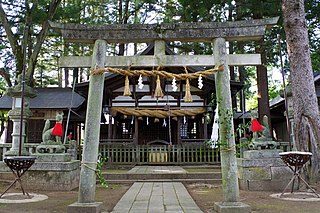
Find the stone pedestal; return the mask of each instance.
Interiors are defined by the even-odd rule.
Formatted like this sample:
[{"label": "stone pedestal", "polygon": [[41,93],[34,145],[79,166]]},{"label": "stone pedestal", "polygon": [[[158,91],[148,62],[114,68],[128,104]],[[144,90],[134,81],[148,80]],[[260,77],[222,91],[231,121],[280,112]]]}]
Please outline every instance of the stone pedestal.
[{"label": "stone pedestal", "polygon": [[80,203],[76,202],[68,206],[67,211],[67,213],[100,213],[102,210],[102,202],[84,203]]},{"label": "stone pedestal", "polygon": [[246,213],[251,212],[251,207],[248,205],[241,202],[217,202],[215,203],[214,204],[214,211],[218,213]]},{"label": "stone pedestal", "polygon": [[[24,188],[30,192],[33,190],[61,191],[69,191],[79,187],[80,162],[79,160],[70,160],[71,156],[68,154],[53,154],[49,155],[41,154],[36,154],[37,159],[27,172],[21,177],[23,184]],[[2,161],[0,161],[0,179],[5,180],[11,181],[15,178],[7,165]]]},{"label": "stone pedestal", "polygon": [[283,150],[248,150],[250,151],[245,151],[242,158],[237,159],[237,162],[239,174],[239,185],[240,189],[244,190],[261,191],[282,191],[288,183],[292,177],[292,173],[279,156],[279,154]]},{"label": "stone pedestal", "polygon": [[37,159],[30,169],[25,174],[22,179],[24,183],[24,187],[28,189],[44,190],[53,191],[67,191],[72,190],[78,187],[79,183],[80,163],[78,160],[71,161],[71,155],[66,153],[62,153],[60,154],[35,154]]}]

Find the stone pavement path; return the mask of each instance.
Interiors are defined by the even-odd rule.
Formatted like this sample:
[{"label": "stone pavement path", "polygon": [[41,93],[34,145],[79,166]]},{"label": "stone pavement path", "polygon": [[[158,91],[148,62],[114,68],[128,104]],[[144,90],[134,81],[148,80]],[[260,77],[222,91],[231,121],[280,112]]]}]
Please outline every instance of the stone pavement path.
[{"label": "stone pavement path", "polygon": [[114,209],[112,213],[203,213],[200,209],[196,204],[182,183],[178,182],[135,182],[131,187],[125,194],[117,204]]}]

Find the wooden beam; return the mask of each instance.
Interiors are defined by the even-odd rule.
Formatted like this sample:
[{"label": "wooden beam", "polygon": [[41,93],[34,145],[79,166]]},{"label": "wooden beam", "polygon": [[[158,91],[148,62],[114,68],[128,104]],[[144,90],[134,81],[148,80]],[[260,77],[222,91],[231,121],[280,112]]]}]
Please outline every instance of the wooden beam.
[{"label": "wooden beam", "polygon": [[[135,67],[155,67],[159,66],[166,67],[180,67],[187,66],[191,67],[214,66],[215,64],[214,55],[160,55],[156,56],[150,55],[144,56],[106,56],[106,60],[105,67],[126,67],[130,66]],[[227,63],[231,66],[252,66],[261,65],[261,61],[260,54],[230,54],[227,58]],[[64,57],[61,57],[59,61],[59,68],[71,68],[76,67],[87,68],[91,66],[91,56],[68,56]]]},{"label": "wooden beam", "polygon": [[228,22],[208,22],[186,23],[173,23],[151,24],[122,24],[100,25],[78,24],[66,24],[50,22],[50,26],[55,30],[60,32],[65,40],[71,42],[93,43],[96,39],[103,39],[110,43],[128,43],[133,42],[142,43],[151,42],[155,40],[176,41],[197,41],[210,42],[212,39],[221,37],[228,41],[239,40],[257,40],[263,37],[266,28],[274,25],[278,22],[278,17],[275,18]]}]

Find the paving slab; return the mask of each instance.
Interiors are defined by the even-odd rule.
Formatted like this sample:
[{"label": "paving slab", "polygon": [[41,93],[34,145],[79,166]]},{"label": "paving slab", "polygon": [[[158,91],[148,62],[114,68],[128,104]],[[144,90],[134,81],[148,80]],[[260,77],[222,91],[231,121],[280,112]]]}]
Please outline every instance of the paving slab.
[{"label": "paving slab", "polygon": [[203,213],[194,201],[184,186],[181,182],[136,182],[130,188],[127,192],[120,200],[115,207],[112,213],[137,213],[135,212],[144,213],[180,213]]}]

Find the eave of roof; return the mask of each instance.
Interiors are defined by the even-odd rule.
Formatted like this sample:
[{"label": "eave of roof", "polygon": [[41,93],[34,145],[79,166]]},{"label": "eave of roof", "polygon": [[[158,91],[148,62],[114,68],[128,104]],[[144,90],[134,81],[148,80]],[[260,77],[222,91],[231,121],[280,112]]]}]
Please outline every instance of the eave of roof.
[{"label": "eave of roof", "polygon": [[[30,100],[30,109],[67,109],[70,107],[74,109],[78,108],[79,107],[85,102],[85,98],[75,92],[73,93],[71,88],[58,88],[52,87],[54,88],[35,88],[37,91],[37,96],[34,98]],[[0,109],[11,109],[12,107],[12,97],[11,97],[6,94],[4,96],[0,98]]]}]

